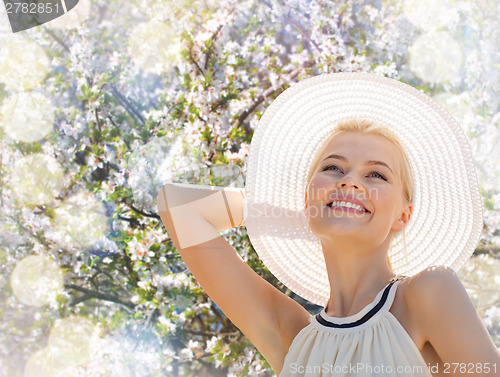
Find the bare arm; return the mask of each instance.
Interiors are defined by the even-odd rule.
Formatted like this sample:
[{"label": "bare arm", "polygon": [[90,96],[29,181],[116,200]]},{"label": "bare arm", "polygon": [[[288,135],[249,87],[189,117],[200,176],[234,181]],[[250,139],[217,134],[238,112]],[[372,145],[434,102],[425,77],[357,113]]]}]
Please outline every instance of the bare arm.
[{"label": "bare arm", "polygon": [[168,184],[163,187],[158,197],[158,206],[161,218],[173,242],[190,271],[211,298],[234,324],[247,336],[276,370],[280,369],[288,347],[280,327],[281,323],[280,318],[292,319],[296,316],[308,319],[309,313],[296,302],[278,290],[252,270],[218,232],[243,223],[243,190],[235,188],[190,185]]},{"label": "bare arm", "polygon": [[168,211],[173,220],[168,227],[162,216],[162,220],[178,251],[192,246],[199,245],[210,240],[220,238],[218,232],[235,226],[244,225],[243,213],[244,195],[244,189],[239,188],[182,184],[165,184],[158,197],[158,208],[161,215]]}]

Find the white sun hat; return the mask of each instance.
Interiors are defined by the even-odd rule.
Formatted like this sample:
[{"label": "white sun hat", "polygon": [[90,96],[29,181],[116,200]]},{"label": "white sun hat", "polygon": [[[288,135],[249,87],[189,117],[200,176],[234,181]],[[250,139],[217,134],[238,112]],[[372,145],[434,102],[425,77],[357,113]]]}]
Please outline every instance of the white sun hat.
[{"label": "white sun hat", "polygon": [[413,213],[405,229],[406,259],[402,232],[394,233],[388,255],[395,274],[411,276],[432,265],[445,265],[458,271],[472,255],[479,241],[483,225],[483,206],[470,146],[462,128],[448,112],[427,95],[411,86],[390,78],[366,73],[342,73],[318,75],[296,83],[279,95],[266,110],[254,132],[250,147],[246,178],[244,215],[246,228],[252,245],[267,268],[288,288],[306,300],[324,307],[330,295],[330,286],[320,240],[310,230],[304,208],[304,198],[308,174],[321,147],[339,122],[351,118],[367,119],[390,128],[398,138],[408,157],[414,181],[413,194]]}]

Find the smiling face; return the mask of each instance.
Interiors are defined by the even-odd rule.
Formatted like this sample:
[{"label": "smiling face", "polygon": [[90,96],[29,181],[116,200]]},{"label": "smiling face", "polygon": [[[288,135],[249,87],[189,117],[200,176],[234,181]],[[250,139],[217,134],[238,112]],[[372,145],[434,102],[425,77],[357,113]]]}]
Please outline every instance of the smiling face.
[{"label": "smiling face", "polygon": [[[312,167],[313,172],[306,190],[306,211],[309,217],[309,223],[311,230],[319,239],[354,238],[358,241],[379,245],[390,240],[393,232],[400,231],[408,220],[412,210],[411,203],[405,204],[400,173],[400,162],[394,146],[382,136],[357,132],[341,132],[333,137],[328,143],[316,165]],[[333,201],[338,202],[348,202],[350,198],[357,202],[368,211],[327,206]],[[334,200],[346,196],[349,198]]]}]

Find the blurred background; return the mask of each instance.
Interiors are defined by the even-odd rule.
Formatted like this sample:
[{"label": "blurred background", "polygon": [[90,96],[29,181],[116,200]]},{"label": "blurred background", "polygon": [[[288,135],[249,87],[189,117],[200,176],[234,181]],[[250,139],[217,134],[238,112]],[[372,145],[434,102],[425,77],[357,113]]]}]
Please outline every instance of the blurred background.
[{"label": "blurred background", "polygon": [[[156,211],[156,197],[162,185],[169,181],[222,186],[244,187],[247,158],[252,135],[262,113],[277,95],[299,80],[325,72],[364,71],[394,78],[419,88],[442,104],[459,122],[470,141],[485,207],[484,232],[473,257],[458,273],[496,345],[500,347],[500,4],[495,0],[294,0],[282,1],[260,0],[80,0],[75,8],[59,19],[13,34],[4,7],[0,4],[0,376],[50,377],[59,376],[275,376],[267,361],[206,295],[192,277],[169,238]],[[242,226],[221,233],[257,273],[314,313],[320,309],[287,290],[260,262]]]}]

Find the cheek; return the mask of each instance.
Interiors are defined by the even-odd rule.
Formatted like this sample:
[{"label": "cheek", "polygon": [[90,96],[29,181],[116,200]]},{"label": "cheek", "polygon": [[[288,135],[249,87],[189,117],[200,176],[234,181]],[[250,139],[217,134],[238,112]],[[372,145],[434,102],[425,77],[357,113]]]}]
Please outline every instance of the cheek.
[{"label": "cheek", "polygon": [[327,174],[316,175],[313,179],[311,179],[309,187],[318,189],[319,188],[323,188],[328,186],[332,184],[335,180],[336,179],[332,176],[328,176]]},{"label": "cheek", "polygon": [[391,190],[389,190],[381,188],[374,188],[372,191],[370,196],[372,201],[377,205],[379,206],[386,207],[391,207],[395,205],[396,203],[396,193]]},{"label": "cheek", "polygon": [[332,180],[325,177],[317,176],[310,181],[307,191],[308,199],[309,202],[312,203],[318,200],[323,200],[329,194],[329,190],[331,190],[331,186]]}]

